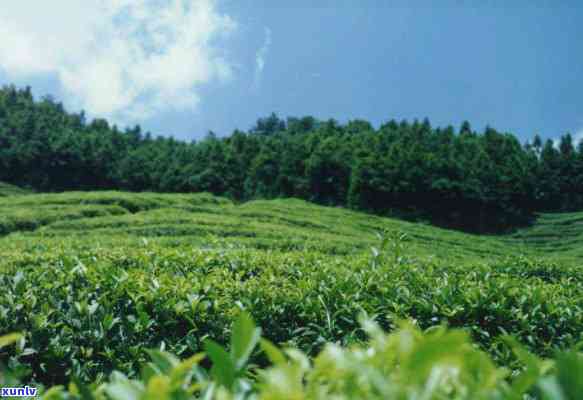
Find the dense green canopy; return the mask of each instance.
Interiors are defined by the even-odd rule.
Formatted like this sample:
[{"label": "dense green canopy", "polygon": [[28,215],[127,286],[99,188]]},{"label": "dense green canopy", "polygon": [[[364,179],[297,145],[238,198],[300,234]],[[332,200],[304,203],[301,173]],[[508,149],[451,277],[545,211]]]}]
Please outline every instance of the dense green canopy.
[{"label": "dense green canopy", "polygon": [[247,133],[237,130],[227,137],[219,138],[210,133],[199,142],[185,142],[166,137],[153,138],[137,126],[122,131],[101,118],[88,122],[83,114],[66,113],[62,105],[48,97],[36,102],[29,88],[19,89],[11,86],[0,89],[0,181],[41,191],[116,189],[135,191],[184,192],[207,191],[241,201],[257,198],[296,197],[327,205],[346,206],[361,210],[427,220],[440,225],[478,231],[491,231],[505,229],[528,222],[535,211],[582,209],[583,205],[583,148],[576,148],[570,135],[563,135],[558,146],[549,140],[543,144],[539,137],[523,146],[513,134],[499,132],[489,127],[482,133],[475,132],[467,121],[458,129],[432,127],[428,121],[390,121],[376,129],[367,121],[355,120],[343,125],[333,120],[321,121],[311,117],[281,119],[276,114],[260,119]]}]

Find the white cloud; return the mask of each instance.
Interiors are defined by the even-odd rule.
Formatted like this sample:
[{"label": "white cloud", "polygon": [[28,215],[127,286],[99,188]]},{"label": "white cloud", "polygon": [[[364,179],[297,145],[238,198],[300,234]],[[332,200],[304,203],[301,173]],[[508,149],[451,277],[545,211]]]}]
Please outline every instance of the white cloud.
[{"label": "white cloud", "polygon": [[200,100],[198,90],[201,84],[228,79],[232,73],[231,66],[221,54],[216,42],[236,29],[236,24],[229,16],[218,13],[214,0],[58,0],[51,1],[22,0],[15,2],[6,2],[0,9],[0,67],[12,78],[24,78],[54,73],[58,78],[66,95],[65,103],[70,106],[83,108],[91,115],[108,117],[119,122],[137,122],[164,111],[194,108]]},{"label": "white cloud", "polygon": [[261,82],[261,78],[263,71],[265,67],[266,59],[269,49],[272,43],[272,36],[271,29],[265,26],[264,31],[264,42],[261,48],[257,50],[256,56],[256,60],[254,80],[254,88],[258,88]]},{"label": "white cloud", "polygon": [[[582,140],[583,142],[583,128],[579,130],[574,134],[572,134],[573,145],[576,147],[576,145],[577,147]],[[560,145],[561,139],[560,137],[552,138],[553,146],[558,149]]]}]

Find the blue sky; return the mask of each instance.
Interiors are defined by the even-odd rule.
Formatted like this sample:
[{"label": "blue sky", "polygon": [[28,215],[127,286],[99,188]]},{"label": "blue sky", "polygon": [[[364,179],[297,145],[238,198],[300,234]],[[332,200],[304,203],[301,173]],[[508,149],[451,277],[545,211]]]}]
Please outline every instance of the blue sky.
[{"label": "blue sky", "polygon": [[[390,119],[429,118],[434,125],[458,124],[467,118],[477,130],[489,124],[498,129],[514,133],[524,140],[539,132],[544,138],[554,138],[568,131],[583,136],[583,2],[513,2],[510,8],[502,2],[431,2],[333,1],[171,0],[56,0],[44,10],[33,0],[23,0],[0,9],[0,83],[30,84],[37,95],[52,94],[72,110],[85,109],[89,116],[104,116],[122,125],[138,123],[155,134],[171,135],[184,139],[198,139],[211,129],[223,136],[235,128],[248,129],[257,118],[276,111],[280,116],[312,116],[341,120],[364,118],[376,125]],[[38,5],[27,9],[27,1]]]}]

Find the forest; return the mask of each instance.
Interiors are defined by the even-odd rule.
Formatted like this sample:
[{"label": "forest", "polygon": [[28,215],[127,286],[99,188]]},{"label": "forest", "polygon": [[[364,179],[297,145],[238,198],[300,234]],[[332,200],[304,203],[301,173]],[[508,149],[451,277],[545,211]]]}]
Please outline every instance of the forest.
[{"label": "forest", "polygon": [[326,206],[339,206],[377,214],[433,223],[441,226],[483,233],[504,231],[528,224],[537,212],[582,210],[583,206],[583,143],[576,144],[571,134],[563,134],[557,142],[550,139],[543,142],[538,134],[524,144],[515,135],[489,127],[478,133],[466,120],[458,127],[433,127],[428,119],[408,121],[389,120],[376,128],[366,120],[352,120],[344,124],[332,119],[320,120],[310,116],[282,118],[275,114],[259,119],[248,131],[237,130],[224,137],[209,131],[201,140],[186,142],[163,136],[154,137],[137,126],[122,129],[104,119],[87,120],[84,112],[71,113],[49,95],[35,100],[30,87],[19,88],[12,85],[0,88],[0,181],[41,192],[108,190],[191,193],[208,192],[240,202],[251,200],[295,197]]}]

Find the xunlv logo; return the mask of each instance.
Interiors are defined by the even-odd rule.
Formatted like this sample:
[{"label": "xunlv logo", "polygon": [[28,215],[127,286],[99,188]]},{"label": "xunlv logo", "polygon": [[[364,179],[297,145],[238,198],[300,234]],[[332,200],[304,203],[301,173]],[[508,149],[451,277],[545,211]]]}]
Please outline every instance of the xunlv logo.
[{"label": "xunlv logo", "polygon": [[0,388],[0,397],[36,397],[38,389],[26,386],[25,387],[5,388]]}]

